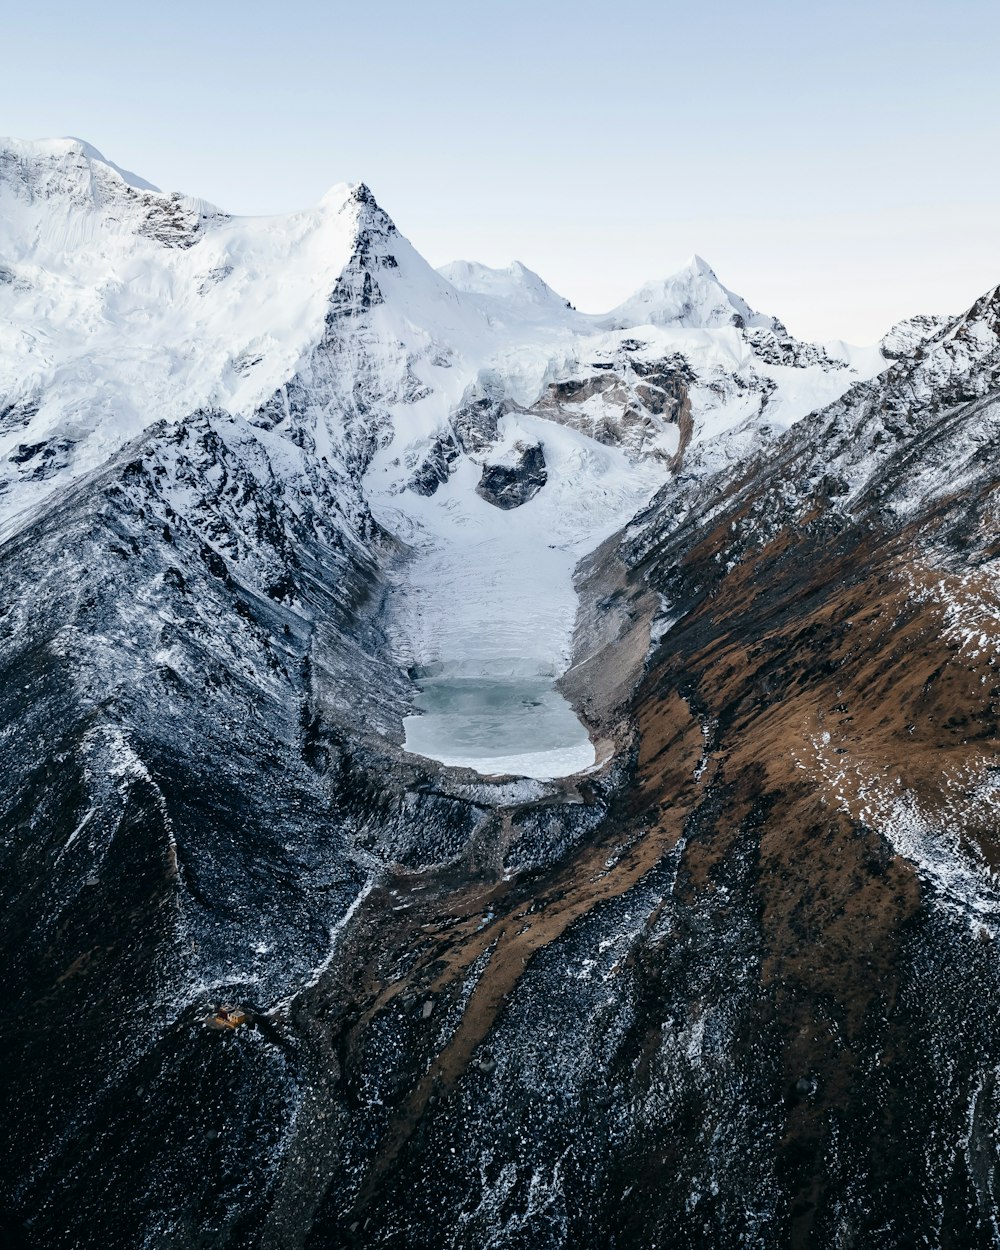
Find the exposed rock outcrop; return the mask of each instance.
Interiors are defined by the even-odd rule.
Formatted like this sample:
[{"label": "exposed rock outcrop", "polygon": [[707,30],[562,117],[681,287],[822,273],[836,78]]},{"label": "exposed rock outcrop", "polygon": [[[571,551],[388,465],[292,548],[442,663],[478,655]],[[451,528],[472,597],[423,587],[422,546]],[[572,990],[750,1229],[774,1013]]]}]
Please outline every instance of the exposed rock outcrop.
[{"label": "exposed rock outcrop", "polygon": [[526,445],[518,442],[503,461],[486,462],[475,492],[488,502],[501,509],[508,510],[519,507],[532,498],[545,484],[548,477],[543,449],[539,444]]}]

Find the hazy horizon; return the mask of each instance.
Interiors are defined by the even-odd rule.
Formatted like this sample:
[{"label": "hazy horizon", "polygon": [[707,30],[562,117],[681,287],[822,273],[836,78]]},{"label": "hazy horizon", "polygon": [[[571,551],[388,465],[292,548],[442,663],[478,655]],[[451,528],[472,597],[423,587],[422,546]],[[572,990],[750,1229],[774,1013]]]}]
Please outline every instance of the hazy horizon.
[{"label": "hazy horizon", "polygon": [[726,285],[804,338],[873,342],[896,320],[920,312],[956,313],[1000,280],[1000,178],[991,159],[998,125],[991,101],[1000,14],[977,3],[953,4],[945,18],[933,4],[883,3],[875,13],[854,2],[820,13],[779,2],[748,9],[728,3],[701,10],[640,4],[619,17],[593,1],[538,7],[516,0],[486,13],[432,1],[418,10],[391,0],[373,18],[341,4],[319,11],[291,0],[279,13],[257,0],[239,7],[175,5],[171,20],[109,0],[98,23],[68,3],[50,3],[6,18],[11,45],[19,47],[0,89],[2,129],[23,138],[79,135],[114,161],[163,187],[207,198],[234,213],[254,215],[307,208],[337,181],[365,181],[414,246],[435,266],[462,258],[500,267],[519,259],[580,309],[605,312],[643,283],[675,272],[693,252],[705,257]]}]

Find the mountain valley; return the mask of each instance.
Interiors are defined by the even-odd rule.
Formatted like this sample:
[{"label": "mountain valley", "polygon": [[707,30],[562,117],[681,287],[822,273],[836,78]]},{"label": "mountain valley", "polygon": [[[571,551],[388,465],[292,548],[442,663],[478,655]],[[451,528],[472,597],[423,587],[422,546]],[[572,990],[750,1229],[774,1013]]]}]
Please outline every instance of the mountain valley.
[{"label": "mountain valley", "polygon": [[998,1246],[1000,887],[996,822],[1000,633],[1000,294],[994,288],[959,317],[915,315],[873,347],[804,343],[726,288],[701,258],[605,314],[581,314],[525,266],[427,265],[363,185],[335,187],[313,211],[248,219],[152,186],[75,139],[0,146],[0,699],[4,959],[0,1225],[14,1245],[59,1250],[394,1247],[436,1250]]}]

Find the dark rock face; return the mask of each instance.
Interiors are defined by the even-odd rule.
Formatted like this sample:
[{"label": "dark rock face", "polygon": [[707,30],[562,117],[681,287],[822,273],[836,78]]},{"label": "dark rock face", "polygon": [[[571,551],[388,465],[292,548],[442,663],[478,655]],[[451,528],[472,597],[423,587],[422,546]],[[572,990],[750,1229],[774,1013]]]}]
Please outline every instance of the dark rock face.
[{"label": "dark rock face", "polygon": [[361,317],[374,306],[384,301],[376,276],[376,270],[397,268],[397,261],[389,249],[397,235],[395,227],[388,215],[378,206],[369,189],[362,183],[353,190],[351,198],[361,210],[354,250],[330,297],[327,318],[328,332],[335,333],[339,320]]},{"label": "dark rock face", "polygon": [[826,370],[843,369],[847,367],[846,362],[832,357],[821,345],[802,343],[794,339],[780,323],[776,323],[774,329],[748,328],[744,333],[746,340],[756,356],[765,362],[771,364],[798,367],[820,363]]},{"label": "dark rock face", "polygon": [[67,464],[74,444],[71,440],[63,438],[36,444],[20,444],[8,455],[8,460],[19,467],[19,471],[25,480],[42,480],[52,477]]},{"label": "dark rock face", "polygon": [[508,510],[521,506],[533,497],[547,482],[547,474],[543,449],[539,444],[528,445],[516,443],[513,463],[487,464],[483,466],[482,475],[475,491],[486,501],[503,510]]},{"label": "dark rock face", "polygon": [[[622,446],[632,455],[639,457],[657,440],[664,423],[677,424],[683,428],[690,415],[689,388],[694,379],[690,366],[682,356],[646,362],[633,354],[642,344],[625,339],[609,360],[587,362],[575,376],[551,383],[531,411],[584,432],[597,441],[611,446]],[[586,403],[596,397],[604,400],[604,414],[595,417]]]},{"label": "dark rock face", "polygon": [[917,351],[937,337],[943,334],[951,325],[953,318],[941,316],[917,315],[895,324],[881,341],[880,348],[884,357],[890,360],[905,360],[914,356]]},{"label": "dark rock face", "polygon": [[505,397],[502,383],[498,378],[492,387],[482,385],[466,396],[452,419],[452,427],[463,450],[468,454],[475,454],[487,451],[496,442],[499,420],[504,414],[512,409],[512,405]]},{"label": "dark rock face", "polygon": [[38,411],[39,405],[36,400],[11,403],[3,403],[0,407],[0,432],[5,433],[27,427]]},{"label": "dark rock face", "polygon": [[451,471],[460,454],[460,449],[452,437],[443,437],[435,441],[429,452],[419,464],[409,482],[409,488],[424,496],[432,496],[440,485],[447,481]]}]

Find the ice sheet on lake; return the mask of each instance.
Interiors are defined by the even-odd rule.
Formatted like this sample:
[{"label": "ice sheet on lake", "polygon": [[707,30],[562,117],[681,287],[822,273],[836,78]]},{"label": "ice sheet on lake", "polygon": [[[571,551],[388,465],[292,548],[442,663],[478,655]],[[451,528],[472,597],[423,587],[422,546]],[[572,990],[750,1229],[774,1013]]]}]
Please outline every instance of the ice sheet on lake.
[{"label": "ice sheet on lake", "polygon": [[550,679],[492,680],[481,677],[436,676],[423,680],[416,704],[420,712],[405,719],[406,751],[436,759],[448,765],[468,767],[487,775],[511,774],[548,780],[582,771],[595,763],[595,752],[586,730],[562,695],[552,687]]}]

